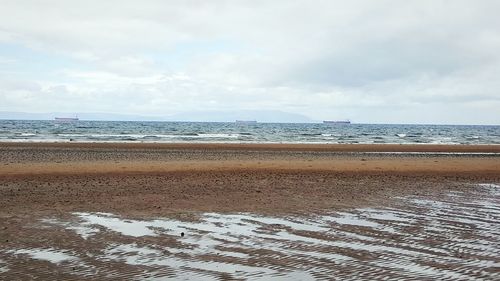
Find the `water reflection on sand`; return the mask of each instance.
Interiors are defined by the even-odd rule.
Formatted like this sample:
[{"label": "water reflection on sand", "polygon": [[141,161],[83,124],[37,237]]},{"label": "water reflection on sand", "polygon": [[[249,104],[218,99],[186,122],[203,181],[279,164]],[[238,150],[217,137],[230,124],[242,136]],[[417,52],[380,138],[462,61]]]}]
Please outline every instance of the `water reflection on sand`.
[{"label": "water reflection on sand", "polygon": [[398,198],[399,202],[387,208],[365,208],[319,215],[273,217],[247,213],[228,214],[204,213],[196,221],[182,221],[174,219],[161,219],[145,220],[129,219],[106,213],[73,213],[71,219],[54,218],[44,219],[41,223],[49,229],[58,227],[69,233],[66,239],[73,239],[71,247],[56,249],[56,244],[44,249],[29,248],[9,249],[1,252],[0,273],[15,274],[15,269],[9,269],[9,264],[21,259],[35,259],[58,264],[61,270],[66,270],[74,276],[99,276],[103,278],[202,280],[238,279],[263,280],[279,279],[284,280],[342,279],[348,278],[369,280],[375,278],[402,279],[479,280],[500,278],[500,186],[493,184],[483,184],[478,186],[477,194],[454,192],[443,198],[408,197]]}]

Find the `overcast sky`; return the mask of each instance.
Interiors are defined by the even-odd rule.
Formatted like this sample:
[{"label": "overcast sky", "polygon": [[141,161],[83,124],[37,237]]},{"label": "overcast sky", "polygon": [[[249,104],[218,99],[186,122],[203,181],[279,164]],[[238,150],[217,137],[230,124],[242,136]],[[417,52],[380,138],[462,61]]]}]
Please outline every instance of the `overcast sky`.
[{"label": "overcast sky", "polygon": [[500,1],[442,1],[438,0],[398,1],[277,1],[101,1],[0,0],[0,111],[51,112],[111,112],[161,116],[189,111],[264,110],[278,110],[307,115],[316,120],[349,118],[356,122],[379,123],[500,124]]}]

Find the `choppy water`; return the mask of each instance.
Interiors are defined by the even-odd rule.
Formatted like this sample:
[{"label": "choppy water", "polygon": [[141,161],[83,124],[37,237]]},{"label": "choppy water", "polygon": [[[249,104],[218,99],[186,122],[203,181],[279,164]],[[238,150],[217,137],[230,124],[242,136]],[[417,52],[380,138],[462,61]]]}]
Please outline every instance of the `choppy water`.
[{"label": "choppy water", "polygon": [[61,141],[120,142],[225,142],[294,143],[411,143],[434,144],[500,144],[500,126],[465,126],[437,125],[386,125],[364,124],[338,125],[309,123],[305,124],[261,123],[252,124],[230,123],[163,122],[117,122],[87,121],[67,122],[45,121],[18,121],[0,120],[0,141]]},{"label": "choppy water", "polygon": [[173,219],[133,220],[105,213],[72,213],[72,219],[51,218],[40,221],[38,233],[47,240],[45,233],[56,233],[64,239],[54,238],[56,242],[47,244],[45,248],[30,248],[0,249],[0,275],[14,276],[24,271],[34,270],[36,265],[29,265],[28,260],[43,261],[56,266],[57,270],[48,273],[59,272],[82,278],[86,277],[147,280],[361,280],[500,280],[500,186],[495,184],[481,184],[474,193],[454,192],[440,199],[413,196],[401,198],[393,206],[378,208],[363,208],[319,215],[274,217],[247,213],[227,214],[205,213],[196,221],[181,221]]}]

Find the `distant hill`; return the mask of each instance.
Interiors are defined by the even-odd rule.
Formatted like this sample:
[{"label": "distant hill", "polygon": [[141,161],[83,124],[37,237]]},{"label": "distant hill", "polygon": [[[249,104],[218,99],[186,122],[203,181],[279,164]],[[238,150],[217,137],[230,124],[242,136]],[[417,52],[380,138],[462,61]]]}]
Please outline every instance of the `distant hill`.
[{"label": "distant hill", "polygon": [[174,121],[202,121],[225,122],[233,122],[236,120],[254,120],[259,122],[284,123],[288,122],[293,123],[305,123],[314,122],[309,117],[299,114],[270,110],[242,110],[238,111],[205,111],[187,112],[168,116],[166,119]]},{"label": "distant hill", "polygon": [[233,122],[236,120],[254,120],[260,122],[270,122],[283,123],[287,122],[294,123],[308,123],[314,121],[304,115],[286,112],[270,110],[244,110],[242,111],[194,111],[162,116],[150,116],[127,114],[103,113],[77,113],[60,112],[38,113],[14,112],[0,111],[0,119],[9,120],[52,120],[56,117],[73,117],[77,116],[82,120],[117,121],[181,121],[204,122]]},{"label": "distant hill", "polygon": [[39,113],[13,112],[4,112],[0,111],[0,119],[25,120],[52,120],[56,117],[73,117],[77,116],[81,120],[91,120],[114,121],[159,121],[164,120],[164,118],[151,116],[133,115],[123,114],[101,113],[67,113],[61,112]]}]

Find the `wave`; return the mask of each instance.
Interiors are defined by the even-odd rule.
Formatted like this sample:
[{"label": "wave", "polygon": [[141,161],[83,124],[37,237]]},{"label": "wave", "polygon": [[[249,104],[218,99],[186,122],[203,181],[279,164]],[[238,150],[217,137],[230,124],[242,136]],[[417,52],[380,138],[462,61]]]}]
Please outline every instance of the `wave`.
[{"label": "wave", "polygon": [[280,142],[293,143],[385,143],[411,144],[426,143],[453,144],[457,143],[468,144],[500,144],[500,126],[484,127],[429,126],[362,125],[336,128],[335,130],[318,129],[318,124],[262,124],[256,127],[246,127],[242,129],[234,124],[222,123],[174,123],[114,122],[113,123],[93,122],[60,125],[47,121],[0,121],[0,136],[2,140],[37,141],[47,141],[51,139],[62,141],[120,142],[124,141],[151,142],[260,142],[278,143]]},{"label": "wave", "polygon": [[221,133],[217,134],[218,133],[214,134],[200,134],[197,136],[204,138],[238,138],[239,136],[239,134],[227,134]]},{"label": "wave", "polygon": [[302,136],[320,136],[323,134],[319,133],[302,133],[298,135]]},{"label": "wave", "polygon": [[432,137],[434,138],[430,138],[430,143],[433,144],[459,144],[461,143],[455,140],[451,137]]},{"label": "wave", "polygon": [[167,138],[165,139],[180,138],[237,138],[241,136],[240,134],[227,134],[223,133],[215,134],[204,134],[189,133],[185,134],[57,134],[57,136],[65,138],[80,138],[103,139],[131,139],[129,140],[138,139],[160,139]]}]

